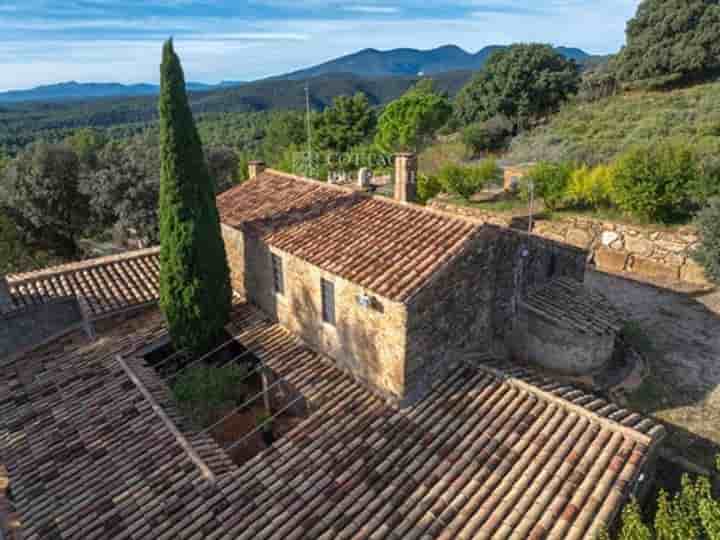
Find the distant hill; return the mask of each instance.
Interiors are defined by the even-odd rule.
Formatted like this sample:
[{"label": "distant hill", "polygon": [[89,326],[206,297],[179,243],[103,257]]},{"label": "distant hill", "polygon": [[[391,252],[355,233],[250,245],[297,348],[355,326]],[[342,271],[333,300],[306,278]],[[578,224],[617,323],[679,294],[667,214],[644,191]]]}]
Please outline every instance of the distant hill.
[{"label": "distant hill", "polygon": [[[126,85],[115,83],[80,83],[72,81],[50,85],[42,86],[27,90],[19,90],[0,93],[0,103],[13,103],[38,101],[47,102],[73,101],[104,98],[121,97],[153,96],[158,94],[159,86],[145,83]],[[207,91],[241,85],[241,82],[227,81],[216,85],[194,82],[188,82],[188,89],[192,91]]]},{"label": "distant hill", "polygon": [[[194,114],[267,111],[274,109],[303,109],[305,105],[305,85],[309,82],[311,103],[314,109],[322,109],[329,105],[336,96],[364,92],[372,105],[379,106],[397,98],[419,81],[420,77],[388,77],[366,78],[350,74],[330,74],[308,80],[267,80],[208,91],[195,91],[188,94]],[[140,96],[110,97],[98,99],[55,101],[46,102],[30,101],[3,104],[0,108],[0,148],[4,147],[12,153],[37,139],[60,140],[73,129],[83,127],[141,129],[157,119],[157,98],[153,95]],[[473,71],[456,71],[433,75],[437,89],[454,96],[472,76]]]},{"label": "distant hill", "polygon": [[[364,78],[416,77],[421,74],[429,76],[443,73],[463,71],[475,71],[481,69],[492,53],[505,47],[502,46],[488,46],[473,54],[455,45],[448,45],[430,50],[420,50],[407,48],[384,51],[367,49],[309,68],[255,82],[260,85],[267,81],[288,80],[305,80],[325,76],[338,76],[345,79],[348,75]],[[109,98],[155,96],[160,88],[156,85],[143,83],[131,85],[115,83],[81,83],[70,81],[31,89],[0,92],[0,105],[25,102],[67,102]],[[215,85],[189,81],[188,90],[195,92],[205,92],[229,89],[247,84],[235,81],[225,81]],[[594,57],[577,48],[557,47],[558,52],[583,64],[592,64],[603,57]]]},{"label": "distant hill", "polygon": [[[475,53],[470,53],[455,45],[448,45],[429,50],[421,50],[405,48],[383,51],[367,49],[314,66],[274,78],[297,80],[311,78],[333,73],[347,73],[364,77],[433,75],[446,72],[463,70],[474,71],[481,69],[491,54],[506,47],[502,46],[488,46]],[[557,47],[557,51],[567,57],[582,63],[593,57],[580,49],[575,48]]]}]

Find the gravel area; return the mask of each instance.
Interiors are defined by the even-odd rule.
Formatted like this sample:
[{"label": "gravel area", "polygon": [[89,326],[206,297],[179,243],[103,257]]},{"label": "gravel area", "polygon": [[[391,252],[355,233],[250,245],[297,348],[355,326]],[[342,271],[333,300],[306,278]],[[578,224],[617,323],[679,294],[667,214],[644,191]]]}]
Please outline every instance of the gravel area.
[{"label": "gravel area", "polygon": [[605,295],[632,320],[638,323],[648,342],[647,358],[649,367],[649,375],[641,386],[627,396],[628,404],[664,422],[669,428],[668,447],[693,462],[712,470],[714,456],[720,452],[720,291],[697,290],[687,286],[662,284],[654,285],[639,282],[625,277],[590,271],[586,277],[586,286]]}]

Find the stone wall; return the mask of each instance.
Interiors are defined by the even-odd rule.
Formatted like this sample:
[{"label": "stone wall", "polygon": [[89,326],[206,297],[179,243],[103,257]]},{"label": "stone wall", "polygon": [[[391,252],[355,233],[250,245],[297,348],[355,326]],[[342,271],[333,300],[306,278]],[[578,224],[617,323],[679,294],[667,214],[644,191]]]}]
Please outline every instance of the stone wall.
[{"label": "stone wall", "polygon": [[408,302],[407,329],[407,360],[405,369],[408,392],[407,401],[423,395],[429,384],[441,377],[460,362],[463,352],[487,350],[492,339],[491,310],[493,295],[493,281],[487,278],[492,275],[490,258],[488,254],[497,235],[492,231],[482,231],[452,263],[433,278],[431,282]]},{"label": "stone wall", "polygon": [[[223,226],[223,232],[235,290],[244,294],[251,301],[289,330],[299,336],[313,348],[334,360],[339,367],[353,374],[356,378],[391,400],[400,400],[405,392],[406,307],[402,304],[369,294],[372,302],[366,307],[361,305],[357,298],[368,292],[356,285],[307,263],[296,257],[268,246],[254,236]],[[322,277],[334,283],[335,292],[336,326],[322,321],[320,281]],[[271,254],[279,255],[282,259],[285,282],[285,294],[274,293]]]},{"label": "stone wall", "polygon": [[513,229],[488,226],[488,228],[496,231],[497,239],[494,243],[491,255],[493,275],[488,277],[494,282],[494,292],[492,322],[495,338],[505,342],[512,337],[520,300],[530,288],[542,285],[558,277],[570,277],[580,282],[584,281],[587,252],[578,248],[535,235],[530,235]]},{"label": "stone wall", "polygon": [[538,221],[534,229],[537,234],[586,249],[591,253],[591,260],[598,269],[611,272],[626,272],[652,280],[682,281],[702,285],[708,285],[702,270],[691,258],[691,253],[699,244],[698,233],[690,226],[671,231],[649,227],[640,227],[582,218],[568,218],[560,221]]},{"label": "stone wall", "polygon": [[[639,279],[654,280],[679,281],[701,285],[709,285],[702,269],[689,257],[698,244],[699,238],[696,230],[690,226],[671,231],[656,227],[639,227],[582,217],[569,217],[561,220],[535,220],[533,233],[546,238],[578,247],[589,252],[589,261],[601,270],[615,273],[624,272],[632,274]],[[515,217],[459,206],[436,200],[431,203],[431,207],[447,212],[496,225],[526,228],[528,221],[526,217]]]},{"label": "stone wall", "polygon": [[591,374],[605,367],[612,358],[616,347],[616,337],[614,333],[596,334],[592,332],[578,332],[575,328],[561,324],[547,315],[531,309],[521,301],[513,335],[510,345],[513,357],[524,362],[535,363],[555,371],[571,376]]},{"label": "stone wall", "polygon": [[29,307],[0,315],[0,361],[35,347],[63,333],[82,326],[83,322],[82,314],[76,298],[58,298],[47,303]]}]

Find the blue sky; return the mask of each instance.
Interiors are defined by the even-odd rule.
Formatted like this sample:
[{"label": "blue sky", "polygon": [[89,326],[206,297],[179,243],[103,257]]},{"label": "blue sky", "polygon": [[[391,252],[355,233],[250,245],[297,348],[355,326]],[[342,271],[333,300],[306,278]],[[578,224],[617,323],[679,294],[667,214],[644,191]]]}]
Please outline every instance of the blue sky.
[{"label": "blue sky", "polygon": [[383,49],[406,47],[426,49],[452,43],[474,52],[488,44],[505,44],[521,41],[539,41],[582,48],[593,53],[615,52],[624,42],[625,23],[634,13],[640,0],[343,0],[0,0],[0,91],[66,81],[157,82],[161,42],[172,34],[184,64],[187,78],[195,81],[251,80],[302,68],[368,47]]}]

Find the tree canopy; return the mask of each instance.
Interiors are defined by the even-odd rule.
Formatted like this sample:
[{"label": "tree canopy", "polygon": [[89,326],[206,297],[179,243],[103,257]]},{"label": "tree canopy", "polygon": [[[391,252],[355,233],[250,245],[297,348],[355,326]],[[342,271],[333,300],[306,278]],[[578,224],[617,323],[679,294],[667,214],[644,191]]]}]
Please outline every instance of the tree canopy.
[{"label": "tree canopy", "polygon": [[338,152],[346,152],[365,141],[370,135],[374,127],[375,119],[367,97],[361,93],[356,93],[353,97],[341,96],[335,98],[332,105],[315,118],[315,135],[320,149]]},{"label": "tree canopy", "polygon": [[494,53],[480,72],[461,90],[456,99],[456,115],[461,122],[466,125],[474,122],[485,121],[497,115],[503,115],[512,120],[516,130],[553,111],[571,95],[577,92],[580,81],[580,69],[574,61],[566,59],[549,45],[539,44],[518,44]]},{"label": "tree canopy", "polygon": [[200,140],[187,99],[184,76],[179,59],[170,40],[164,44],[161,71],[161,85],[159,101],[161,173],[160,200],[160,239],[161,245],[160,304],[166,316],[173,343],[177,348],[186,349],[196,354],[202,354],[218,344],[228,320],[232,296],[227,259],[221,233],[218,212],[215,201],[215,187],[206,165]]},{"label": "tree canopy", "polygon": [[421,81],[418,85],[399,98],[388,105],[378,119],[378,127],[374,142],[384,152],[406,151],[418,151],[440,127],[446,123],[452,113],[452,108],[447,98],[434,92],[431,87]]},{"label": "tree canopy", "polygon": [[89,209],[86,197],[80,193],[80,162],[74,151],[67,146],[38,143],[22,153],[8,166],[3,183],[1,200],[6,212],[24,233],[26,240],[38,242],[54,248],[63,255],[74,255],[77,250],[76,240],[86,224]]},{"label": "tree canopy", "polygon": [[626,32],[627,45],[621,50],[614,63],[619,77],[627,81],[656,79],[660,82],[699,77],[720,69],[720,2],[716,0],[644,0],[640,5],[634,18],[629,21]]}]

